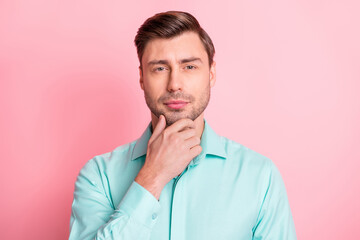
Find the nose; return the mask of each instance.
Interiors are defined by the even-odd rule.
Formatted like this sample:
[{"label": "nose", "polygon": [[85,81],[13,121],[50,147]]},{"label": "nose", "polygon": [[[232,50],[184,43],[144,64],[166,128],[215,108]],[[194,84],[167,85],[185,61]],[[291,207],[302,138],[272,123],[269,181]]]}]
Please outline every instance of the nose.
[{"label": "nose", "polygon": [[183,90],[183,86],[182,82],[181,75],[177,69],[172,69],[170,72],[168,81],[168,85],[167,88],[168,92],[172,92],[181,91]]}]

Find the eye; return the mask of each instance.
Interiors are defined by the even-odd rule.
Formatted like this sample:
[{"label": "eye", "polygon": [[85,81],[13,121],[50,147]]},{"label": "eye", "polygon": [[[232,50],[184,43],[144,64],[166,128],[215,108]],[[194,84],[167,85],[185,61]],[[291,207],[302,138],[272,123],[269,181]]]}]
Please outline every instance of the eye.
[{"label": "eye", "polygon": [[196,67],[192,65],[189,65],[185,67],[186,69],[191,70],[195,69]]},{"label": "eye", "polygon": [[158,67],[153,70],[157,71],[164,71],[166,69],[163,67]]},{"label": "eye", "polygon": [[156,72],[160,72],[165,71],[168,69],[166,67],[160,66],[161,67],[156,67],[151,71]]}]

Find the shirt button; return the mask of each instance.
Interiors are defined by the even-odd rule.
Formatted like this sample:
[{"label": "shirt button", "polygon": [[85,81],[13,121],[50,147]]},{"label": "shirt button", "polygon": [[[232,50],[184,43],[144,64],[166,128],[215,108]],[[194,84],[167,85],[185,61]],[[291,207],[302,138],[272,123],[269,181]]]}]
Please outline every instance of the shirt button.
[{"label": "shirt button", "polygon": [[155,213],[152,214],[152,219],[155,220],[157,218],[157,214]]}]

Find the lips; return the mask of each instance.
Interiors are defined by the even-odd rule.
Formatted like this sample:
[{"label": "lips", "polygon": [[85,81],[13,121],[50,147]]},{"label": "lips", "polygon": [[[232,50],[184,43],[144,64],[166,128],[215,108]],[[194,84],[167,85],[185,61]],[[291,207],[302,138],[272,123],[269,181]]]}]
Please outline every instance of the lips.
[{"label": "lips", "polygon": [[188,102],[181,100],[173,100],[163,103],[170,108],[175,109],[180,109],[184,107],[188,104]]}]

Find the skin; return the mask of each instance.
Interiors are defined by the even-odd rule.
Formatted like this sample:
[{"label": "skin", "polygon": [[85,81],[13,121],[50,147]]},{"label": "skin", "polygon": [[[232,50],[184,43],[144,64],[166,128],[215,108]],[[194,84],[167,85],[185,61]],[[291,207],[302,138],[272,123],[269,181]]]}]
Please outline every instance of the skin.
[{"label": "skin", "polygon": [[[145,163],[135,179],[135,181],[141,185],[159,199],[162,190],[167,183],[182,172],[193,158],[201,153],[200,141],[204,127],[204,113],[210,98],[210,88],[214,86],[216,79],[215,60],[210,67],[207,53],[197,33],[193,32],[187,32],[170,39],[154,39],[150,41],[146,45],[139,70],[141,88],[144,92],[146,102],[151,112],[153,134],[149,140]],[[172,109],[164,104],[170,100],[184,100],[189,103],[181,109]]]}]

